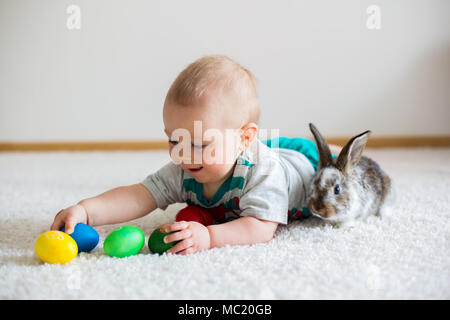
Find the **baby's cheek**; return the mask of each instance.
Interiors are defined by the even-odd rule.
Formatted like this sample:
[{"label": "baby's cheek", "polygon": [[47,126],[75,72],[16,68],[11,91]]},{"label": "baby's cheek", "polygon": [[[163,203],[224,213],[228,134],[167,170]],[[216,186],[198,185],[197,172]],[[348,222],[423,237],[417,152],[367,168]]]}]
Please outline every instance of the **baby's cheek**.
[{"label": "baby's cheek", "polygon": [[221,177],[227,174],[228,172],[231,168],[231,166],[226,164],[204,164],[204,168],[206,169],[208,173],[216,177]]},{"label": "baby's cheek", "polygon": [[223,152],[222,154],[222,150],[215,148],[207,148],[203,153],[202,159],[202,163],[204,167],[210,166],[221,165],[225,162],[224,157],[225,159]]}]

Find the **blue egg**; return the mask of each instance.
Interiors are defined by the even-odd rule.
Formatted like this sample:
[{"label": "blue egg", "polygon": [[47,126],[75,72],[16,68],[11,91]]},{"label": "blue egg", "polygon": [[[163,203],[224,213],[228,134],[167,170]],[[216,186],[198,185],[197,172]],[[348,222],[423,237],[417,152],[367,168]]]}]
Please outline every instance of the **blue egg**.
[{"label": "blue egg", "polygon": [[[89,252],[94,249],[97,245],[99,241],[99,236],[96,230],[90,226],[83,223],[78,223],[75,227],[74,232],[70,236],[74,239],[77,244],[78,248],[78,252]],[[65,226],[59,230],[65,232]]]}]

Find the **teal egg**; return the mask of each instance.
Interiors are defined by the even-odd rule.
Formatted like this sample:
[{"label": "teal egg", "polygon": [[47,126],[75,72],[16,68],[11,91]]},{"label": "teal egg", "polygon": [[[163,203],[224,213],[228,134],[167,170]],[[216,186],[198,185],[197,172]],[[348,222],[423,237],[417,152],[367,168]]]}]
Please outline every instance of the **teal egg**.
[{"label": "teal egg", "polygon": [[123,226],[116,229],[109,234],[106,238],[103,245],[104,251],[106,254],[112,257],[126,257],[131,256],[137,254],[141,250],[144,245],[145,241],[145,236],[142,230],[135,226]]}]

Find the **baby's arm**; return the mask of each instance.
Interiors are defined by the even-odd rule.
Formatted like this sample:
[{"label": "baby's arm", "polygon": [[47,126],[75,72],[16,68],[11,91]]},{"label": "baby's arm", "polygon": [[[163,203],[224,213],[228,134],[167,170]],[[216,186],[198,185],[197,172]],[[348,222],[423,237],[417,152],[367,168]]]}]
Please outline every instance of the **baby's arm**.
[{"label": "baby's arm", "polygon": [[81,222],[94,226],[119,223],[139,218],[156,209],[156,203],[151,193],[141,183],[128,186],[122,186],[105,192],[95,197],[89,198],[82,200],[75,205],[63,210],[56,216],[50,230],[58,230],[65,225],[67,233],[71,234],[77,223]]},{"label": "baby's arm", "polygon": [[206,227],[199,223],[182,221],[164,225],[160,228],[163,233],[176,232],[165,237],[164,240],[167,243],[182,240],[167,251],[170,253],[175,253],[188,254],[211,248],[220,247],[227,245],[248,245],[270,241],[273,237],[277,227],[278,223],[259,219],[249,216],[245,216],[226,223],[219,224]]},{"label": "baby's arm", "polygon": [[226,223],[208,226],[210,237],[210,248],[221,247],[227,245],[248,245],[270,241],[273,237],[279,223],[271,221],[263,220],[248,216],[242,217]]}]

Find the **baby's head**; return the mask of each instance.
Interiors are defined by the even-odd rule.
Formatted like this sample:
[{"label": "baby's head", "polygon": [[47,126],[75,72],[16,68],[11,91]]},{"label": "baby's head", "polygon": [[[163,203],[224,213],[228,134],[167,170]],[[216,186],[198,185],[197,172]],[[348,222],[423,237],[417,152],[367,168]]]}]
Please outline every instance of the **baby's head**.
[{"label": "baby's head", "polygon": [[233,168],[239,154],[248,147],[257,136],[259,115],[259,108],[255,78],[249,71],[227,57],[215,55],[204,57],[194,62],[181,72],[169,89],[164,105],[163,116],[165,131],[169,138],[169,151],[174,162],[184,170],[190,173],[198,182],[205,183],[219,181],[230,173]]}]

